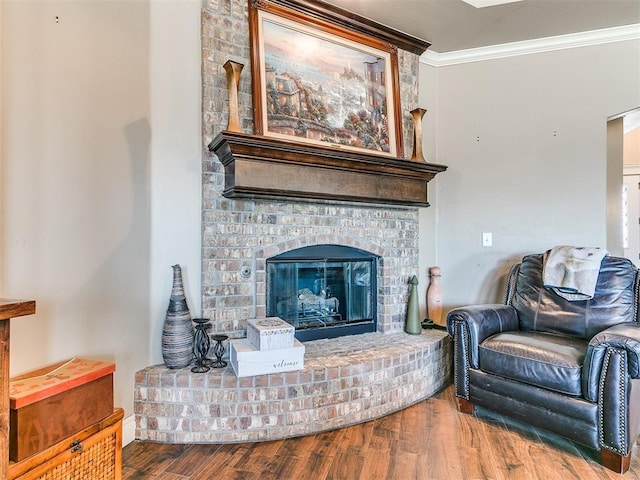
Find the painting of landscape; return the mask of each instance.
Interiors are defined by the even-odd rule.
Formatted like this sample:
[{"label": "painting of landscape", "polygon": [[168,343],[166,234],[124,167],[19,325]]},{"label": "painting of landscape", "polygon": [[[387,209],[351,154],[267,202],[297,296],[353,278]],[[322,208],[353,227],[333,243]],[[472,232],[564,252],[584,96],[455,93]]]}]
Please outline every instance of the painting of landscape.
[{"label": "painting of landscape", "polygon": [[390,62],[388,54],[354,44],[323,33],[316,33],[264,17],[262,25],[263,53],[263,113],[265,120],[265,134],[290,137],[342,147],[354,148],[395,155],[395,132],[394,117],[389,111],[392,97],[389,83],[390,75]]}]

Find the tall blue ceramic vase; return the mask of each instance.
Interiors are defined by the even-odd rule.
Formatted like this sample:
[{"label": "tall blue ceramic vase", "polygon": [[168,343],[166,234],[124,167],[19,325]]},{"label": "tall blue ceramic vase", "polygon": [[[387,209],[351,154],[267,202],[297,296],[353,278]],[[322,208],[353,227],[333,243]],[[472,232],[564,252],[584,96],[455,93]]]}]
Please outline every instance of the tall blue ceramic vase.
[{"label": "tall blue ceramic vase", "polygon": [[192,326],[191,317],[185,296],[180,265],[173,265],[173,285],[168,308],[163,327],[161,348],[164,362],[167,367],[171,369],[185,368],[193,361],[193,348],[194,332]]}]

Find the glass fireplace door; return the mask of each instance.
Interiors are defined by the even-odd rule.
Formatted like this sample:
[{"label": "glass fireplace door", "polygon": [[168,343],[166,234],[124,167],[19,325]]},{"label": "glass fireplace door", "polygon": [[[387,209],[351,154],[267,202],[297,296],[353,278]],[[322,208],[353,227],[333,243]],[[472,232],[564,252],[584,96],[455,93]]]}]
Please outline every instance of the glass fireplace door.
[{"label": "glass fireplace door", "polygon": [[293,325],[296,329],[296,337],[301,340],[316,338],[327,338],[375,330],[376,301],[375,297],[376,257],[369,254],[367,259],[329,258],[324,259],[275,257],[267,261],[267,315],[280,317]]}]

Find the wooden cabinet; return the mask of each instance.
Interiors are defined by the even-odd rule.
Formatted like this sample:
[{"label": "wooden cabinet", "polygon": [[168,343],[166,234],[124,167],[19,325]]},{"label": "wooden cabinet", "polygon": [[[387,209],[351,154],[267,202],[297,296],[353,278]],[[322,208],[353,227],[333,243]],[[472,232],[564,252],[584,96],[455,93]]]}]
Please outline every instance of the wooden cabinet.
[{"label": "wooden cabinet", "polygon": [[17,462],[21,461],[106,418],[114,412],[113,373],[115,369],[115,363],[74,357],[70,360],[61,362],[10,378],[10,403],[9,460]]},{"label": "wooden cabinet", "polygon": [[10,329],[10,320],[12,318],[34,314],[36,307],[35,301],[0,299],[0,478],[7,478],[7,473],[9,461],[9,376]]},{"label": "wooden cabinet", "polygon": [[39,453],[19,462],[9,464],[8,480],[122,480],[122,426],[123,410],[118,408],[111,416],[58,443]]},{"label": "wooden cabinet", "polygon": [[122,480],[122,419],[125,413],[119,407],[109,416],[56,443],[45,449],[18,462],[9,462],[9,431],[10,421],[9,376],[10,318],[34,314],[36,305],[34,301],[0,299],[0,480]]}]

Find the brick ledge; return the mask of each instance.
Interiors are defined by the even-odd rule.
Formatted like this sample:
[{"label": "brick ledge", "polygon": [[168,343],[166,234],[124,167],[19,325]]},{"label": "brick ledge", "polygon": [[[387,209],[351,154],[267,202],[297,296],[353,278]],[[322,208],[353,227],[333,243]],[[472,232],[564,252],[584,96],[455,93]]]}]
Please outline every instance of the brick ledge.
[{"label": "brick ledge", "polygon": [[449,382],[451,369],[451,340],[444,332],[428,331],[420,335],[371,333],[305,343],[305,367],[301,371],[237,378],[230,366],[223,369],[214,369],[204,374],[192,374],[189,369],[171,370],[162,365],[150,366],[136,373],[135,398],[136,439],[169,443],[225,443],[272,440],[316,433],[367,421],[401,410],[434,394]]}]

